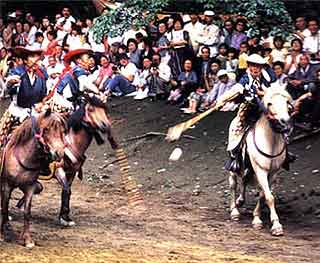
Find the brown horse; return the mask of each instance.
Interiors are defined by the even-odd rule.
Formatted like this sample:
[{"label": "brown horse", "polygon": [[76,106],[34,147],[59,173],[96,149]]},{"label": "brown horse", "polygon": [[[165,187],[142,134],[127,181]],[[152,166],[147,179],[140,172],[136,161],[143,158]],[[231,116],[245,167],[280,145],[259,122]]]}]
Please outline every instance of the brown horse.
[{"label": "brown horse", "polygon": [[99,99],[98,97],[84,94],[85,103],[74,113],[75,119],[72,115],[68,121],[69,130],[66,139],[67,142],[65,152],[64,165],[64,169],[69,186],[69,188],[63,188],[61,198],[61,208],[59,218],[60,224],[64,226],[72,226],[76,224],[70,217],[70,208],[71,186],[76,175],[81,179],[82,177],[82,166],[86,158],[85,153],[94,137],[99,145],[104,142],[99,133],[107,134],[108,139],[113,149],[117,149],[118,146],[111,134],[111,121],[107,111],[106,103]]},{"label": "brown horse", "polygon": [[24,194],[24,230],[22,234],[22,238],[26,247],[31,248],[34,246],[30,232],[31,204],[33,195],[41,192],[43,188],[38,179],[40,172],[48,168],[50,162],[55,161],[61,161],[64,155],[65,141],[65,130],[66,132],[65,121],[58,115],[48,110],[37,117],[32,117],[23,122],[13,133],[8,142],[4,150],[1,175],[1,213],[2,217],[1,224],[0,240],[4,240],[6,229],[9,225],[8,207],[11,194],[15,188],[19,188]]}]

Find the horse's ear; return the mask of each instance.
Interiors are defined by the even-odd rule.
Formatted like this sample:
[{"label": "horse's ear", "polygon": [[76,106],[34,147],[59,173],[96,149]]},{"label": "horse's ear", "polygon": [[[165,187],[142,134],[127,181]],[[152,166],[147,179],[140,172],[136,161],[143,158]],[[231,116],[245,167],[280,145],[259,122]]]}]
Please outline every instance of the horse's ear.
[{"label": "horse's ear", "polygon": [[52,108],[47,108],[45,112],[44,117],[46,117],[50,116],[52,112],[51,109]]}]

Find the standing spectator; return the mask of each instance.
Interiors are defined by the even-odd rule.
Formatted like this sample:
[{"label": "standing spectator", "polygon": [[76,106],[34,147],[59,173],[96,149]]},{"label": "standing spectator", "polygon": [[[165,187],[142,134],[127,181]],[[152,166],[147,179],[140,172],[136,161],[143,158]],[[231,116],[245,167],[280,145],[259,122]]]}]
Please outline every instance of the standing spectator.
[{"label": "standing spectator", "polygon": [[14,30],[15,25],[13,21],[9,21],[5,28],[4,28],[2,36],[3,36],[3,43],[4,47],[8,48],[12,47],[13,42],[13,38]]},{"label": "standing spectator", "polygon": [[233,22],[231,19],[226,19],[224,23],[224,27],[222,29],[220,33],[221,34],[220,39],[220,43],[225,43],[228,47],[231,46],[231,41],[232,35],[234,31],[234,27]]},{"label": "standing spectator", "polygon": [[176,17],[174,21],[174,25],[173,29],[168,35],[168,39],[170,42],[170,47],[172,48],[171,59],[170,63],[174,77],[177,77],[182,71],[184,61],[189,58],[193,56],[190,54],[189,43],[190,43],[189,34],[187,31],[183,30],[183,22],[181,18],[182,17]]},{"label": "standing spectator", "polygon": [[300,16],[295,19],[295,32],[293,34],[294,38],[298,38],[302,41],[307,37],[311,35],[311,34],[308,28],[307,27],[307,23],[305,17],[302,17]]},{"label": "standing spectator", "polygon": [[58,18],[57,20],[56,27],[59,31],[59,32],[63,34],[63,35],[61,38],[67,33],[71,32],[73,22],[74,23],[76,23],[76,21],[74,17],[71,14],[70,8],[66,7],[65,6],[62,10],[62,17]]},{"label": "standing spectator", "polygon": [[199,53],[198,52],[199,47],[198,40],[199,33],[202,31],[203,25],[203,24],[199,22],[198,15],[196,14],[191,14],[190,17],[191,21],[184,26],[184,30],[186,30],[189,34],[190,40],[195,54]]},{"label": "standing spectator", "polygon": [[308,28],[311,34],[304,39],[303,46],[304,50],[314,57],[318,56],[318,52],[320,49],[320,40],[319,23],[318,19],[314,18],[311,18],[308,22]]},{"label": "standing spectator", "polygon": [[130,29],[123,34],[123,39],[122,43],[125,45],[128,45],[128,40],[131,39],[135,39],[136,34],[139,32],[145,37],[147,37],[148,36],[145,30],[141,28],[141,29],[138,30],[136,27],[136,26],[133,25]]},{"label": "standing spectator", "polygon": [[211,57],[215,57],[217,53],[217,49],[219,41],[219,27],[213,24],[214,17],[215,13],[212,11],[208,10],[204,12],[205,20],[205,25],[201,31],[198,38],[198,41],[200,48],[204,45],[210,47],[210,51]]},{"label": "standing spectator", "polygon": [[159,53],[161,57],[161,61],[168,64],[170,59],[169,48],[170,42],[167,37],[166,33],[167,31],[167,27],[166,23],[162,22],[163,23],[159,23],[158,28],[158,35],[154,49],[156,53]]},{"label": "standing spectator", "polygon": [[237,50],[241,49],[240,48],[240,44],[248,39],[245,33],[244,32],[246,28],[246,21],[243,19],[239,19],[236,21],[235,30],[232,34],[231,39],[231,45],[229,45]]},{"label": "standing spectator", "polygon": [[285,63],[285,73],[287,73],[289,75],[296,71],[302,51],[303,44],[301,40],[297,38],[298,39],[293,39],[291,42],[291,46],[290,50],[289,55],[287,55]]},{"label": "standing spectator", "polygon": [[26,45],[26,41],[24,37],[23,30],[23,25],[19,20],[15,25],[15,32],[13,36],[13,46],[24,46]]}]

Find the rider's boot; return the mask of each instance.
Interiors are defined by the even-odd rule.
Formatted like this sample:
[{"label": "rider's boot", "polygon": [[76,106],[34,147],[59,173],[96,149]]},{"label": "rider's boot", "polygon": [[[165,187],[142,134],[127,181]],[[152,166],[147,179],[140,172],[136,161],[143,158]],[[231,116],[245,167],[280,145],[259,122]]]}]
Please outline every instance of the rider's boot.
[{"label": "rider's boot", "polygon": [[286,157],[283,164],[282,163],[282,168],[288,171],[290,170],[290,163],[293,163],[296,159],[297,158],[296,155],[293,154],[288,151],[286,151]]},{"label": "rider's boot", "polygon": [[240,159],[241,155],[241,151],[238,146],[237,148],[234,149],[230,151],[229,152],[230,157],[229,160],[226,161],[225,166],[224,166],[226,170],[231,171],[229,172],[239,173],[241,168]]}]

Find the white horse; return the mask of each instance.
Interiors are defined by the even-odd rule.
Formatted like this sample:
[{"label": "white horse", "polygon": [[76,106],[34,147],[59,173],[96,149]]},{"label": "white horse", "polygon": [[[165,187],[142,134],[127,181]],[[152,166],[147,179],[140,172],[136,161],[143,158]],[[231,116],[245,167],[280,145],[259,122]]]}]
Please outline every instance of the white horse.
[{"label": "white horse", "polygon": [[[290,127],[290,113],[293,108],[291,96],[285,91],[284,87],[271,85],[271,87],[265,90],[265,94],[263,100],[264,112],[252,128],[250,128],[246,136],[243,140],[243,158],[247,157],[249,165],[243,165],[240,174],[230,173],[229,179],[231,194],[230,211],[232,220],[239,220],[240,214],[238,208],[244,203],[245,189],[248,181],[255,183],[260,188],[259,199],[253,213],[253,219],[252,223],[254,228],[258,229],[262,229],[261,210],[261,202],[264,197],[266,203],[270,210],[270,217],[272,225],[271,230],[271,234],[277,236],[283,235],[283,228],[279,221],[279,218],[276,211],[274,197],[271,191],[269,184],[271,185],[275,173],[279,171],[286,157],[287,145],[284,131]],[[241,180],[240,187],[240,195],[236,200],[237,178]],[[251,176],[245,176],[245,169],[251,169]]]}]

